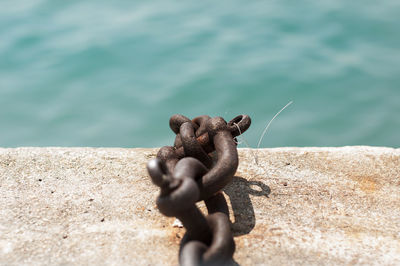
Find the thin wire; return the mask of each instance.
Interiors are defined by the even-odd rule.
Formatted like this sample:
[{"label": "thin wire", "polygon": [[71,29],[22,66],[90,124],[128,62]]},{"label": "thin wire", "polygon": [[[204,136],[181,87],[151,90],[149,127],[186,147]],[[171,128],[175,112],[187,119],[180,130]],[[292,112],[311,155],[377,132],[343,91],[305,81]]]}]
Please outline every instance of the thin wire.
[{"label": "thin wire", "polygon": [[240,128],[237,123],[233,123],[233,125],[235,125],[237,127],[239,132],[239,136],[240,136],[242,141],[240,141],[240,142],[235,140],[236,138],[235,139],[234,137],[234,142],[238,145],[242,144],[243,140],[244,140],[241,135],[242,133],[240,129]]},{"label": "thin wire", "polygon": [[287,104],[277,113],[275,115],[269,122],[265,128],[259,140],[257,147],[257,149],[259,148],[263,138],[264,138],[265,135],[269,127],[276,117],[285,109],[294,102],[292,101],[291,101]]},{"label": "thin wire", "polygon": [[243,136],[241,131],[240,128],[237,123],[232,123],[238,128],[239,134],[240,132],[239,136],[241,140],[241,142],[239,143],[238,141],[238,144],[240,144],[243,142],[250,151],[252,154],[255,160],[256,164],[258,164],[255,153],[246,140]]},{"label": "thin wire", "polygon": [[260,165],[258,163],[258,150],[263,139],[267,131],[271,124],[278,115],[285,109],[294,102],[292,101],[291,101],[283,107],[279,112],[274,115],[274,116],[269,122],[265,128],[261,136],[257,145],[257,149],[255,155],[255,159],[256,165]]}]

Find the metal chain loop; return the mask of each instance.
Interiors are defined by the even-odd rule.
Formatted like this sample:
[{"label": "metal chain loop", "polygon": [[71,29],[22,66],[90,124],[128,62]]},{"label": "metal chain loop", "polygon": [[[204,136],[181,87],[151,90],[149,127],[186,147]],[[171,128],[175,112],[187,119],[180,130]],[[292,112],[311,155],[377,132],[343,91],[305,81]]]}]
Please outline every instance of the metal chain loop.
[{"label": "metal chain loop", "polygon": [[[251,123],[250,117],[246,115],[237,116],[228,123],[221,117],[212,118],[206,115],[197,117],[192,120],[182,115],[175,115],[170,118],[170,127],[176,135],[174,146],[165,146],[160,149],[156,159],[150,160],[147,165],[148,172],[154,184],[160,187],[160,194],[156,201],[159,211],[166,216],[178,218],[186,229],[186,233],[181,242],[179,254],[180,265],[231,265],[233,261],[232,257],[235,249],[235,245],[230,227],[229,212],[227,203],[221,191],[232,179],[238,167],[238,156],[235,137],[246,131]],[[205,217],[195,204],[195,203],[204,199],[209,214]]]}]

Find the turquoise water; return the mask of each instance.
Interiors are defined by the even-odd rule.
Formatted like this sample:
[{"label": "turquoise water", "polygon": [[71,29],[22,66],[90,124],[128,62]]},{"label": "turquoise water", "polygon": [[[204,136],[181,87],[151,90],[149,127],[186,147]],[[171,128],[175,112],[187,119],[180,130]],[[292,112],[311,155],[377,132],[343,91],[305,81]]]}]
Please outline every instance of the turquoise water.
[{"label": "turquoise water", "polygon": [[83,1],[0,1],[0,147],[29,146],[87,146],[150,147],[172,144],[174,137],[168,126],[168,118],[176,112],[192,118],[199,115],[223,116],[227,121],[239,114],[249,114],[254,122],[245,137],[251,146],[255,146],[267,122],[289,101],[294,101],[272,124],[262,143],[261,147],[369,145],[400,147],[400,0],[308,1],[279,0],[257,1]]}]

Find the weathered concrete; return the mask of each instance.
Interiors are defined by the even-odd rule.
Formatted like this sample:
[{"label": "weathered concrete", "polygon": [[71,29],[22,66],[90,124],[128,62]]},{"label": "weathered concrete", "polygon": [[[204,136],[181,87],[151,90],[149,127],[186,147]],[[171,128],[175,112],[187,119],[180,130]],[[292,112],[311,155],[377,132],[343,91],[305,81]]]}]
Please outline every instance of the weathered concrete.
[{"label": "weathered concrete", "polygon": [[[234,181],[225,191],[233,208],[232,219],[237,249],[235,259],[240,265],[351,264],[400,265],[400,149],[363,147],[344,147],[340,148],[286,148],[255,150],[240,149],[240,166]],[[158,191],[151,183],[145,169],[146,162],[155,155],[157,149],[34,148],[0,149],[0,265],[40,265],[81,264],[102,265],[106,264],[123,265],[173,265],[177,263],[178,244],[184,233],[184,229],[172,227],[174,219],[164,217],[156,210],[155,201]],[[254,161],[254,155],[258,156],[258,166]]]}]

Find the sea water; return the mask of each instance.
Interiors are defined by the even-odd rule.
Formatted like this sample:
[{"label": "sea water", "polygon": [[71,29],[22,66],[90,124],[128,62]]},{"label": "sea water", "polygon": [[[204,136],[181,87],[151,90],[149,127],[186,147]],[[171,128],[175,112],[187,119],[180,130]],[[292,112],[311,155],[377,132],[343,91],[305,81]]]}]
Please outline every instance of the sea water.
[{"label": "sea water", "polygon": [[199,115],[222,116],[228,121],[239,114],[249,114],[254,124],[244,135],[250,146],[255,147],[266,124],[289,100],[294,102],[274,120],[260,147],[370,145],[400,147],[400,0],[308,1],[278,0],[254,1],[222,0],[218,1],[104,1],[73,0],[65,1],[48,0],[8,1],[0,1],[0,147],[36,146],[154,147],[173,144],[174,136],[168,125],[169,117],[177,112],[192,118]]}]

